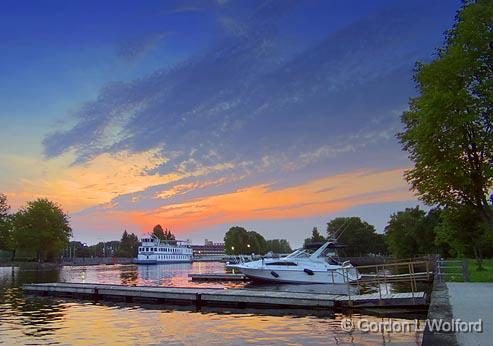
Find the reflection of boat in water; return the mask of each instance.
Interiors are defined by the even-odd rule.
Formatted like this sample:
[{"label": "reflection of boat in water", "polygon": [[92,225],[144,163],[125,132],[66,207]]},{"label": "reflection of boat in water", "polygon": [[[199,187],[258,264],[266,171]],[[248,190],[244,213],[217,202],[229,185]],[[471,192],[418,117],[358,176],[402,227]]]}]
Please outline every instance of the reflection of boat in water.
[{"label": "reflection of boat in water", "polygon": [[188,263],[192,262],[193,252],[189,242],[185,241],[171,240],[173,241],[163,241],[157,238],[152,237],[150,238],[142,238],[138,251],[138,256],[134,263],[141,264],[174,263]]},{"label": "reflection of boat in water", "polygon": [[250,278],[254,280],[288,283],[310,284],[329,283],[346,283],[358,280],[361,276],[357,269],[353,267],[349,261],[341,263],[330,256],[325,256],[326,251],[335,243],[330,242],[326,242],[312,254],[308,253],[306,249],[299,249],[287,256],[278,259],[272,258],[268,259],[264,258],[260,260],[229,266],[235,269],[237,269]]}]

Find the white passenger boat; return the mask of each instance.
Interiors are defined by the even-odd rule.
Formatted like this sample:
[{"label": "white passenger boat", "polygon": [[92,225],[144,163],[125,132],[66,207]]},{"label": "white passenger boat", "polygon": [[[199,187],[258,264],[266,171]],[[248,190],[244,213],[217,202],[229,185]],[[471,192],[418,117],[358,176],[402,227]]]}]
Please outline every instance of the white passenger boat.
[{"label": "white passenger boat", "polygon": [[332,283],[336,284],[341,283],[347,283],[358,280],[361,276],[357,269],[353,267],[349,261],[340,263],[330,256],[324,256],[332,242],[326,242],[312,254],[303,249],[299,249],[287,256],[277,259],[271,258],[239,264],[232,266],[248,277],[254,280],[287,283],[310,284]]},{"label": "white passenger boat", "polygon": [[163,241],[153,237],[150,238],[145,238],[141,239],[141,243],[138,250],[138,256],[134,263],[143,264],[172,263],[188,263],[192,262],[193,256],[193,251],[189,242],[185,241],[171,240],[173,241]]}]

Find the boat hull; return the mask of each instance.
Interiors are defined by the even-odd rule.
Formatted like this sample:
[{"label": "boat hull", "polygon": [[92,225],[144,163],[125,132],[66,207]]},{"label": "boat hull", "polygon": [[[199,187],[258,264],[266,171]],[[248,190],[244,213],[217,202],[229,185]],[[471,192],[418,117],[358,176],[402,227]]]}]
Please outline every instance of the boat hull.
[{"label": "boat hull", "polygon": [[341,269],[324,271],[309,271],[312,273],[310,274],[304,271],[300,271],[265,268],[260,269],[258,268],[253,268],[237,267],[236,269],[240,270],[246,276],[253,280],[260,281],[285,283],[302,284],[344,284],[359,279],[359,277],[349,276],[349,281]]}]

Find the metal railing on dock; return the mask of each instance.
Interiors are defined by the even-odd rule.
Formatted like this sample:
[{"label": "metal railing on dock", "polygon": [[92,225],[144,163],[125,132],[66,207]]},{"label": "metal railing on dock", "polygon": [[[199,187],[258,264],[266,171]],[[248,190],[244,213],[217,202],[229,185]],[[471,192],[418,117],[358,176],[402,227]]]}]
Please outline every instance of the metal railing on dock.
[{"label": "metal railing on dock", "polygon": [[449,260],[437,259],[436,264],[436,276],[437,280],[442,281],[449,281],[447,280],[469,282],[469,268],[467,259],[459,260]]},{"label": "metal railing on dock", "polygon": [[410,292],[402,293],[410,295],[413,306],[416,304],[416,298],[423,299],[422,292],[418,292],[417,282],[429,282],[433,280],[435,265],[434,261],[429,259],[425,260],[414,260],[410,259],[405,261],[384,263],[385,264],[356,266],[355,268],[359,271],[362,277],[351,281],[349,272],[352,268],[343,267],[345,282],[349,282],[347,294],[350,306],[357,296],[351,295],[351,287],[356,286],[358,290],[364,290],[370,287],[376,287],[379,301],[381,305],[385,305],[385,300],[389,300],[394,295],[398,296],[399,294],[389,292],[389,285],[394,284],[409,285]]}]

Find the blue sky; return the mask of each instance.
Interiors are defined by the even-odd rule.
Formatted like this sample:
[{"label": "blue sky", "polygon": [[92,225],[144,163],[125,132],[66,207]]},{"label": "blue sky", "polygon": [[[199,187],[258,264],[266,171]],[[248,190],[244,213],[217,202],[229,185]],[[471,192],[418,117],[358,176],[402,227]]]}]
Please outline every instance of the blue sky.
[{"label": "blue sky", "polygon": [[89,241],[118,238],[124,228],[142,235],[155,223],[167,225],[177,233],[198,243],[205,237],[219,241],[230,225],[241,224],[263,233],[266,238],[286,237],[298,245],[314,226],[322,227],[330,218],[341,215],[359,215],[382,231],[391,212],[417,204],[401,174],[411,164],[394,137],[400,128],[400,115],[415,92],[411,72],[416,61],[429,61],[443,41],[443,32],[451,26],[460,1],[208,1],[45,1],[3,1],[0,5],[0,114],[0,191],[6,192],[14,209],[31,199],[45,196],[59,202],[71,214],[75,238]]}]

